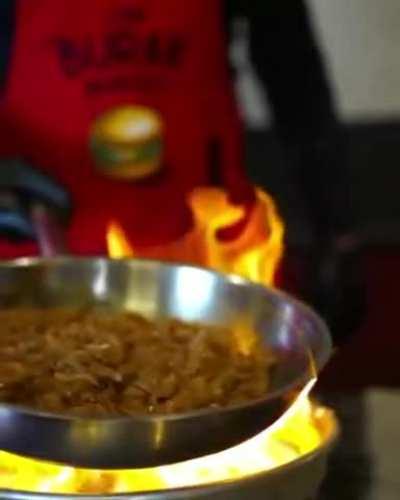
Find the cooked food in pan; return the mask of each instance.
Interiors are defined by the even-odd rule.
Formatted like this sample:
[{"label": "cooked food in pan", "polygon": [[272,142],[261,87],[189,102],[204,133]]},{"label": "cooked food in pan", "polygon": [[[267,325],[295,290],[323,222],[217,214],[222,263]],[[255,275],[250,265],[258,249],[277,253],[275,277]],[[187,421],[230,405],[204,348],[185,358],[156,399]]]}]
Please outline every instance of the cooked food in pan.
[{"label": "cooked food in pan", "polygon": [[181,322],[173,319],[154,322],[132,313],[91,309],[80,310],[52,309],[36,310],[17,309],[0,311],[0,402],[27,406],[48,412],[86,416],[106,416],[148,414],[168,414],[215,407],[225,407],[263,397],[268,392],[270,370],[274,363],[274,354],[262,345],[255,335],[244,344],[240,332],[226,328]]}]

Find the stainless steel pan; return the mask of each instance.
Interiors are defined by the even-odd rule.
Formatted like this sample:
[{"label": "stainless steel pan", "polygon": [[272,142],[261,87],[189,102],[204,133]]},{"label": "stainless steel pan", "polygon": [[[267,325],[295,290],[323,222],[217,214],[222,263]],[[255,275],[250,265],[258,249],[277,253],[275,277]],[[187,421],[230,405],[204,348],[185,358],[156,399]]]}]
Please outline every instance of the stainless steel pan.
[{"label": "stainless steel pan", "polygon": [[234,276],[225,276],[206,270],[185,265],[169,265],[155,261],[60,257],[56,258],[28,258],[0,263],[0,308],[33,306],[39,308],[88,305],[134,311],[151,318],[176,317],[182,320],[229,326],[234,326],[238,320],[247,319],[265,343],[273,347],[279,354],[279,364],[273,376],[271,391],[262,399],[249,404],[223,409],[216,409],[164,416],[141,416],[125,418],[105,418],[89,419],[40,413],[28,408],[0,405],[0,449],[32,457],[89,468],[134,468],[171,463],[209,454],[233,446],[262,431],[281,416],[292,402],[295,390],[303,387],[328,360],[331,350],[331,340],[325,324],[312,310],[283,293],[256,285]]}]

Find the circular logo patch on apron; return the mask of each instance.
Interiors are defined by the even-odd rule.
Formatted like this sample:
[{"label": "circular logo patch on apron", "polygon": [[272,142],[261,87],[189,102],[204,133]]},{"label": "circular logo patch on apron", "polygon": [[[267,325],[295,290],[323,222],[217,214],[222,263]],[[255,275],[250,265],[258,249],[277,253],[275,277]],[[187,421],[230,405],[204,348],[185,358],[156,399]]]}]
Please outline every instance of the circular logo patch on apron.
[{"label": "circular logo patch on apron", "polygon": [[130,180],[147,178],[160,170],[162,165],[163,139],[163,122],[160,114],[149,108],[138,106],[121,106],[110,110],[98,117],[92,127],[90,135],[90,145],[96,167],[105,175],[115,178]]}]

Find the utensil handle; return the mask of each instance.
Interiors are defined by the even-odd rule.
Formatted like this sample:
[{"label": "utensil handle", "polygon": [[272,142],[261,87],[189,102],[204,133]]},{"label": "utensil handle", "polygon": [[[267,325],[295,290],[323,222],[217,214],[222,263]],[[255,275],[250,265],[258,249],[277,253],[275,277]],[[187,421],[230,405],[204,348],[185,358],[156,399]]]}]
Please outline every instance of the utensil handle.
[{"label": "utensil handle", "polygon": [[45,205],[36,202],[31,209],[31,218],[35,231],[41,254],[44,257],[52,257],[68,253],[64,234],[56,218]]}]

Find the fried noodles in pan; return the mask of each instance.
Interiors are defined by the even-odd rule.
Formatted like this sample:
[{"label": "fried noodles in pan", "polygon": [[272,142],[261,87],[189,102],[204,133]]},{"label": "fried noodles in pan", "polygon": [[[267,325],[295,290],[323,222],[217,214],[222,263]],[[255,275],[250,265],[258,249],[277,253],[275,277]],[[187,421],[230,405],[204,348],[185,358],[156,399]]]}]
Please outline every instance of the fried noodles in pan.
[{"label": "fried noodles in pan", "polygon": [[224,407],[264,397],[268,390],[270,369],[274,363],[274,355],[258,341],[255,334],[249,349],[242,350],[237,334],[228,328],[187,323],[175,320],[151,321],[137,314],[117,311],[50,309],[38,310],[17,309],[0,311],[0,401],[30,407],[48,412],[86,416],[104,416],[177,413],[200,409]]}]

